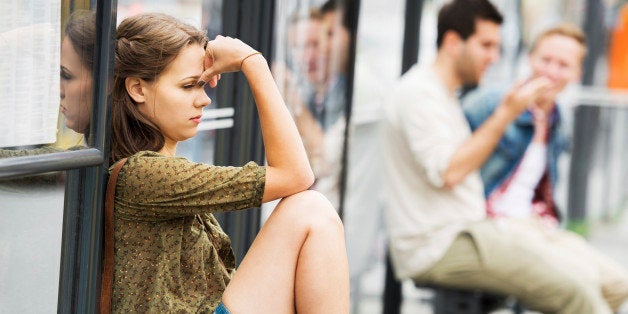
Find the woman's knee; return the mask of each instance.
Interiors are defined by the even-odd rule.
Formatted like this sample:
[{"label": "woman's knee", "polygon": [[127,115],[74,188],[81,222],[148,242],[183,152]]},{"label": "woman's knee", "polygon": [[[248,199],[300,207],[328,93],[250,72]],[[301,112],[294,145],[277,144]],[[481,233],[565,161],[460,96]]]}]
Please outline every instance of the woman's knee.
[{"label": "woman's knee", "polygon": [[316,191],[307,190],[290,196],[285,198],[280,201],[275,210],[280,215],[285,217],[294,223],[298,223],[310,228],[326,228],[333,227],[343,229],[342,222],[335,209],[324,195]]}]

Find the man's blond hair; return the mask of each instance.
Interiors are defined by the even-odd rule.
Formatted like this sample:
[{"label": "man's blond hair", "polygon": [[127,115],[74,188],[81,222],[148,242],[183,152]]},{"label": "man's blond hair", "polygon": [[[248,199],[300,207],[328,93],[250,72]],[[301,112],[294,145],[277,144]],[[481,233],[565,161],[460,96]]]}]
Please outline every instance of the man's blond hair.
[{"label": "man's blond hair", "polygon": [[586,36],[580,28],[574,24],[566,22],[563,22],[552,27],[544,31],[537,36],[533,43],[531,47],[530,52],[534,52],[537,47],[541,41],[548,37],[556,35],[571,38],[577,42],[583,47],[584,51],[584,55],[586,55],[587,47],[586,40]]}]

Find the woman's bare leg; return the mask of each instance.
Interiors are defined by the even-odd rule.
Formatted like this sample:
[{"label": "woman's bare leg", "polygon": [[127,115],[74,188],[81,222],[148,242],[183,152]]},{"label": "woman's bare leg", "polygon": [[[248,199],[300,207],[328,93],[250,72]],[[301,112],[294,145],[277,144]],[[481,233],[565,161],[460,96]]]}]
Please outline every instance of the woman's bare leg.
[{"label": "woman's bare leg", "polygon": [[349,313],[349,284],[348,265],[342,223],[337,214],[325,197],[315,191],[305,191],[283,199],[278,205],[260,231],[223,295],[223,301],[229,310],[236,314],[259,313],[305,313]]}]

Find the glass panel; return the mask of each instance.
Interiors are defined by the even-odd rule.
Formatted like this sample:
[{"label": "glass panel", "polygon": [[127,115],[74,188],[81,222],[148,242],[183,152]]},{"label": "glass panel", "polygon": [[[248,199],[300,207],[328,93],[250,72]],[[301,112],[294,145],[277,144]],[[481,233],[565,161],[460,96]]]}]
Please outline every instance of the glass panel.
[{"label": "glass panel", "polygon": [[[138,0],[119,0],[118,5],[118,24],[125,18],[142,12],[155,12],[166,13],[193,25],[206,30],[210,40],[222,32],[222,0],[162,0],[158,1]],[[178,144],[176,154],[197,162],[213,163],[214,159],[216,129],[233,127],[233,112],[232,108],[217,109],[216,90],[207,84],[206,91],[212,101],[210,105],[203,109],[202,121],[199,125],[197,135]]]},{"label": "glass panel", "polygon": [[0,32],[3,44],[0,48],[0,76],[4,81],[0,86],[0,101],[4,104],[0,108],[0,147],[53,143],[56,138],[56,128],[58,108],[59,78],[60,14],[59,16],[60,1],[41,1],[11,2],[3,2],[0,6]]},{"label": "glass panel", "polygon": [[0,241],[0,313],[50,313],[56,311],[60,260],[64,196],[63,173],[52,173],[43,175],[8,181],[0,181]]},{"label": "glass panel", "polygon": [[346,123],[345,110],[346,106],[347,82],[350,41],[352,30],[348,29],[350,15],[345,13],[342,1],[317,1],[305,0],[293,1],[281,0],[276,2],[274,57],[272,64],[273,73],[288,106],[292,112],[309,157],[316,179],[312,189],[322,192],[337,209],[340,205],[340,185]]},{"label": "glass panel", "polygon": [[202,13],[202,0],[159,0],[155,1],[151,0],[118,0],[117,14],[118,24],[127,17],[146,12],[156,12],[169,14],[196,26],[201,26],[203,14]]},{"label": "glass panel", "polygon": [[[4,81],[0,86],[0,158],[15,157],[61,151],[74,147],[83,147],[91,116],[93,45],[95,25],[93,16],[88,12],[73,14],[69,1],[53,0],[3,1],[0,5],[0,37],[3,43],[0,47],[0,76]],[[0,274],[0,313],[30,313],[55,312],[57,307],[64,198],[64,172],[55,172],[8,180],[0,180]],[[77,2],[72,7],[76,9],[88,7]]]},{"label": "glass panel", "polygon": [[[77,13],[70,11],[69,1],[53,0],[31,0],[27,1],[1,2],[0,7],[0,36],[5,44],[0,47],[0,77],[6,80],[0,87],[0,150],[20,150],[12,155],[29,154],[39,154],[54,151],[60,151],[73,147],[84,145],[84,135],[88,133],[91,115],[92,93],[92,72],[95,22],[89,12]],[[73,8],[78,9],[82,5],[74,3]],[[71,23],[68,18],[74,13]],[[0,152],[0,156],[8,154]]]},{"label": "glass panel", "polygon": [[[185,157],[195,162],[214,163],[216,132],[217,129],[229,128],[233,126],[234,120],[233,121],[234,112],[233,108],[226,108],[218,109],[217,92],[217,88],[210,88],[207,83],[206,91],[212,101],[211,104],[203,109],[203,113],[202,120],[198,127],[199,132],[196,136],[186,141],[179,143],[177,150],[177,155]],[[222,33],[222,0],[203,0],[202,5],[201,27],[207,31],[208,38],[211,39]]]}]

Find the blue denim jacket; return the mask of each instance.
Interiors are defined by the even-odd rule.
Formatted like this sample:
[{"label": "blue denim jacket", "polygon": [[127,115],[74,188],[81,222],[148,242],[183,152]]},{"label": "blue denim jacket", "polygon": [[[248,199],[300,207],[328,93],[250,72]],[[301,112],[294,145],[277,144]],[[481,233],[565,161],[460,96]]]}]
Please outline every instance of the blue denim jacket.
[{"label": "blue denim jacket", "polygon": [[[485,197],[489,195],[506,180],[511,176],[521,160],[532,138],[534,131],[533,121],[531,112],[526,111],[508,126],[496,149],[481,169],[481,175],[485,190]],[[505,94],[506,90],[492,89],[481,89],[471,93],[464,98],[463,108],[472,130],[475,131],[493,112]],[[550,118],[551,127],[548,142],[548,148],[547,169],[552,190],[554,190],[557,177],[557,161],[560,154],[566,147],[566,142],[560,131],[561,118],[557,105]]]}]

